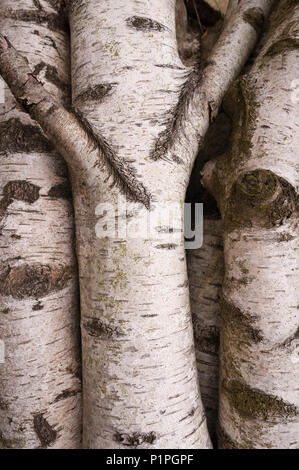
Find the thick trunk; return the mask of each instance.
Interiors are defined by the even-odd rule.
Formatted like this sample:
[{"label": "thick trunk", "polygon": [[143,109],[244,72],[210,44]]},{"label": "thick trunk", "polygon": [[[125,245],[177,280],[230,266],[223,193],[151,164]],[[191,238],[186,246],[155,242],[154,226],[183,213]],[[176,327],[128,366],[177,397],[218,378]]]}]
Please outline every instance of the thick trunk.
[{"label": "thick trunk", "polygon": [[[172,231],[168,221],[163,224],[156,222],[152,239],[146,231],[143,235],[119,236],[108,233],[106,238],[98,233],[97,219],[102,225],[122,221],[145,226],[148,215],[153,217],[163,205],[176,204],[179,216],[184,196],[186,173],[164,161],[156,162],[147,157],[165,119],[165,111],[175,106],[179,87],[183,84],[186,71],[177,54],[175,32],[174,1],[137,2],[133,1],[106,1],[104,9],[101,1],[94,0],[86,4],[75,4],[71,13],[73,103],[90,125],[98,138],[105,139],[112,155],[109,160],[115,172],[116,185],[109,190],[100,171],[92,187],[82,188],[80,172],[72,172],[77,226],[77,242],[80,271],[84,388],[84,446],[90,448],[140,447],[169,448],[193,448],[210,446],[205,420],[198,389],[188,292],[185,256],[181,226],[174,243],[172,234],[158,233]],[[137,202],[127,202],[127,212],[119,206],[127,201],[120,193],[117,182],[122,178],[121,190]],[[106,203],[108,214],[103,221]],[[179,155],[183,162],[185,149]],[[122,161],[122,167],[117,166],[117,161]],[[135,172],[129,169],[134,164]]]},{"label": "thick trunk", "polygon": [[232,143],[228,153],[217,161],[209,163],[205,168],[203,181],[214,193],[219,200],[224,227],[225,273],[222,298],[222,313],[220,395],[219,435],[221,448],[298,448],[298,389],[299,365],[295,350],[298,345],[298,235],[298,170],[296,170],[298,143],[296,130],[297,106],[294,84],[298,73],[297,65],[298,47],[298,2],[283,0],[279,4],[271,19],[267,38],[252,69],[233,85],[225,101],[226,110],[232,115],[233,123]]},{"label": "thick trunk", "polygon": [[[1,201],[0,218],[1,222],[0,315],[0,337],[5,343],[5,362],[0,365],[0,448],[79,448],[81,439],[81,424],[80,401],[81,395],[78,330],[79,324],[78,311],[76,266],[73,248],[73,217],[66,165],[42,132],[41,128],[20,109],[8,89],[5,89],[5,103],[0,105]],[[68,41],[63,17],[51,7],[51,2],[24,0],[1,0],[0,11],[0,29],[13,41],[16,48],[26,56],[35,73],[44,83],[46,89],[62,102],[68,99],[69,80]]]}]

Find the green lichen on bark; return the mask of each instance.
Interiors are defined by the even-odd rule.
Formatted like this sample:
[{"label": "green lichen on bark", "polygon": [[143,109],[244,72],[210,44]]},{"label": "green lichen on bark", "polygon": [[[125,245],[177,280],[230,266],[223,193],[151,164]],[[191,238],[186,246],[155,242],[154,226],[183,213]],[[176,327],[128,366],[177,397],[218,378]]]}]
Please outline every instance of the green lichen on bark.
[{"label": "green lichen on bark", "polygon": [[253,326],[256,320],[254,316],[242,311],[236,306],[231,303],[222,295],[220,300],[222,320],[230,330],[232,335],[234,335],[242,341],[250,344],[254,343],[258,343],[262,341],[263,337],[260,330]]},{"label": "green lichen on bark", "polygon": [[236,229],[247,227],[270,228],[281,225],[288,219],[298,214],[298,196],[290,183],[279,177],[269,170],[259,169],[241,174],[233,184],[227,204],[224,220],[224,227],[226,231],[230,232]]},{"label": "green lichen on bark", "polygon": [[252,147],[252,137],[256,128],[256,121],[260,104],[257,100],[254,90],[249,81],[246,77],[241,77],[232,84],[224,98],[223,105],[224,111],[232,119],[232,131],[228,155],[234,160],[230,163],[234,165],[236,160],[242,161],[244,157],[249,158]]},{"label": "green lichen on bark", "polygon": [[224,380],[222,383],[222,387],[229,400],[232,407],[237,411],[239,415],[245,419],[261,419],[265,421],[270,420],[287,420],[295,417],[298,415],[298,411],[295,405],[286,402],[277,396],[268,394],[260,390],[252,388],[244,382],[237,380]]}]

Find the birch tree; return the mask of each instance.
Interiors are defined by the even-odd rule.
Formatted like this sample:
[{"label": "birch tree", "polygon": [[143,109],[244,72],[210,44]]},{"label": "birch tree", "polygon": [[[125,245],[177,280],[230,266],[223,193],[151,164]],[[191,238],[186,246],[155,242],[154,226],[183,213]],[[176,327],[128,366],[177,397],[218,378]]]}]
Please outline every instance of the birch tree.
[{"label": "birch tree", "polygon": [[[79,265],[83,371],[83,445],[87,448],[210,448],[211,444],[199,391],[190,310],[183,234],[180,225],[158,222],[163,206],[174,206],[174,220],[181,219],[181,209],[194,160],[211,122],[216,117],[224,95],[245,64],[258,38],[261,26],[273,3],[269,0],[242,1],[232,0],[229,5],[221,34],[208,60],[199,67],[188,68],[180,59],[177,47],[175,25],[175,1],[105,0],[73,0],[68,2],[71,41],[72,111],[68,110],[47,90],[26,59],[26,52],[12,46],[13,38],[1,36],[0,57],[0,72],[18,102],[40,126],[68,164],[74,199],[76,231],[76,247]],[[144,227],[152,219],[156,220],[152,234],[146,230],[134,237],[137,227]],[[180,234],[173,243],[173,233]]]},{"label": "birch tree", "polygon": [[[78,336],[78,301],[76,267],[73,246],[73,220],[66,166],[36,122],[32,121],[6,88],[0,108],[0,145],[1,163],[0,170],[1,192],[0,215],[1,232],[0,305],[0,337],[5,343],[4,362],[0,364],[0,448],[76,448],[81,446],[80,377],[80,356]],[[69,99],[69,73],[68,40],[65,20],[50,2],[23,0],[14,1],[0,0],[0,30],[14,42],[19,52],[25,54],[34,74],[58,102],[66,104]]]},{"label": "birch tree", "polygon": [[298,389],[299,367],[296,351],[298,347],[298,160],[298,98],[295,93],[298,74],[298,30],[299,8],[297,1],[281,0],[272,15],[266,39],[251,69],[232,85],[224,101],[225,110],[232,116],[233,130],[230,148],[225,155],[206,165],[203,172],[203,182],[217,198],[222,215],[224,230],[225,274],[222,292],[222,312],[219,435],[221,448],[298,448]]}]

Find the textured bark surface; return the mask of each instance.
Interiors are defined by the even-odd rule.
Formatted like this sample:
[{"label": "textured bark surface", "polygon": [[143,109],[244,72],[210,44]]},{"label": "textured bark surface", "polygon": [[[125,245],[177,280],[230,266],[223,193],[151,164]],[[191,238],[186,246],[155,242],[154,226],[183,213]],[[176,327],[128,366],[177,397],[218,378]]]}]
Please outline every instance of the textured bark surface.
[{"label": "textured bark surface", "polygon": [[[164,204],[183,202],[185,187],[185,172],[181,165],[163,161],[155,162],[148,157],[165,117],[165,110],[171,110],[177,102],[179,91],[186,79],[187,70],[179,59],[176,47],[174,1],[137,2],[133,1],[106,1],[104,9],[101,1],[75,3],[70,16],[72,51],[73,104],[88,121],[94,134],[110,149],[112,168],[120,161],[133,183],[120,185],[117,179],[112,189],[113,174],[105,184],[101,171],[92,170],[93,185],[85,189],[80,183],[82,174],[73,172],[76,218],[78,226],[77,239],[80,268],[84,385],[84,446],[90,448],[193,448],[210,446],[205,419],[199,395],[188,293],[185,255],[182,234],[176,243],[170,243],[167,234],[162,238],[159,232],[172,230],[169,226],[157,226],[153,240],[147,234],[135,239],[113,236],[96,238],[95,226],[103,211],[94,216],[97,203],[110,204],[110,222],[122,219],[143,224],[148,214],[147,207],[152,215]],[[118,201],[125,202],[125,196],[137,202],[128,202],[127,212],[117,205]],[[143,185],[143,195],[138,204],[137,184]]]},{"label": "textured bark surface", "polygon": [[205,162],[224,153],[228,145],[231,128],[230,121],[222,112],[210,127],[205,139],[204,145],[197,157],[187,192],[186,201],[193,203],[203,203],[203,245],[198,249],[187,250],[187,259],[191,306],[195,343],[195,348],[199,377],[200,389],[203,403],[207,417],[208,427],[212,441],[216,443],[216,428],[218,416],[218,385],[219,363],[220,317],[220,295],[224,272],[224,264],[221,217],[215,200],[200,183],[200,174]]},{"label": "textured bark surface", "polygon": [[[74,194],[80,278],[82,325],[84,385],[84,446],[91,448],[139,447],[170,448],[186,448],[211,447],[198,389],[184,251],[181,228],[167,223],[155,223],[152,239],[146,234],[133,238],[122,232],[117,235],[95,236],[99,225],[121,224],[126,219],[130,225],[145,224],[147,217],[158,215],[163,204],[182,203],[198,146],[217,111],[223,95],[232,79],[238,74],[258,37],[256,24],[248,20],[248,8],[253,2],[232,2],[225,26],[209,64],[205,64],[201,79],[197,70],[187,69],[182,63],[177,52],[175,28],[175,2],[121,0],[104,2],[97,0],[72,0],[70,6],[72,55],[73,115],[57,104],[31,74],[29,66],[4,39],[0,37],[0,70],[18,100],[41,125],[69,163]],[[268,12],[271,1],[259,0],[253,3],[259,9],[258,21]],[[177,243],[170,242],[170,233],[178,231]]]},{"label": "textured bark surface", "polygon": [[232,85],[225,102],[225,108],[232,117],[233,129],[231,145],[227,155],[205,166],[203,181],[218,199],[224,226],[225,274],[222,297],[222,314],[220,394],[219,437],[221,448],[298,448],[298,389],[299,367],[296,351],[298,344],[298,170],[297,166],[298,135],[297,128],[298,102],[294,93],[293,81],[298,75],[298,23],[299,9],[297,1],[282,0],[272,15],[266,40],[251,70]]},{"label": "textured bark surface", "polygon": [[[0,175],[0,234],[1,238],[0,255],[0,338],[5,342],[5,363],[0,365],[0,448],[79,448],[81,440],[81,399],[78,302],[76,265],[73,249],[73,216],[65,162],[57,154],[37,123],[31,120],[6,88],[5,93],[5,103],[0,105],[0,154],[1,158]],[[69,75],[68,42],[65,20],[52,6],[51,2],[24,0],[1,0],[0,11],[0,29],[14,44],[17,50],[26,56],[35,75],[43,82],[46,89],[61,102],[68,102]]]}]

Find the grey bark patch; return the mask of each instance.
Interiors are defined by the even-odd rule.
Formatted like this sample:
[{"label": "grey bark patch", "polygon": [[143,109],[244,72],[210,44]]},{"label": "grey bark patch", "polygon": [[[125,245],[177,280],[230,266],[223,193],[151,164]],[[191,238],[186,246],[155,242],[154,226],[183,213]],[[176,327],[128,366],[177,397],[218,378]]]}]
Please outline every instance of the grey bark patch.
[{"label": "grey bark patch", "polygon": [[150,444],[154,444],[157,438],[157,436],[155,432],[151,431],[152,432],[144,433],[140,432],[142,433],[135,432],[131,434],[125,433],[116,432],[113,437],[114,437],[115,442],[120,443],[124,446],[131,447],[135,448],[144,443]]},{"label": "grey bark patch", "polygon": [[37,125],[27,124],[23,124],[20,119],[12,118],[8,120],[0,123],[0,152],[8,153],[9,152],[15,153],[20,152],[48,152],[52,151],[54,147],[44,135],[41,130]]},{"label": "grey bark patch", "polygon": [[3,190],[4,198],[9,201],[15,200],[19,200],[31,204],[39,199],[39,195],[40,187],[26,181],[18,180],[14,180],[16,181],[11,181],[6,184]]},{"label": "grey bark patch", "polygon": [[76,395],[81,392],[79,391],[81,390],[75,390],[67,389],[69,390],[65,390],[58,395],[56,397],[53,403],[56,403],[60,401]]},{"label": "grey bark patch", "polygon": [[256,7],[246,10],[243,14],[243,20],[251,25],[255,30],[258,35],[261,32],[265,19],[262,9],[257,7]]},{"label": "grey bark patch", "polygon": [[158,32],[162,32],[168,30],[168,28],[162,24],[147,17],[133,16],[126,19],[126,23],[129,28],[134,29],[138,31],[149,32],[155,31]]},{"label": "grey bark patch", "polygon": [[111,339],[115,337],[119,337],[124,335],[123,331],[117,326],[99,319],[95,318],[90,318],[83,323],[83,326],[89,335],[101,339],[106,340]]},{"label": "grey bark patch", "polygon": [[42,413],[35,415],[33,419],[33,423],[35,432],[40,441],[42,447],[47,447],[53,443],[57,438],[58,437],[57,432],[48,422],[44,417]]},{"label": "grey bark patch", "polygon": [[8,404],[0,398],[0,410],[7,410],[8,408]]},{"label": "grey bark patch", "polygon": [[112,83],[103,83],[88,87],[87,89],[75,97],[74,101],[79,102],[97,101],[99,104],[103,99],[104,97],[111,94],[110,92],[119,84],[116,82]]},{"label": "grey bark patch", "polygon": [[23,439],[19,438],[12,439],[10,438],[6,438],[1,430],[0,431],[0,449],[18,449],[23,448],[25,444]]},{"label": "grey bark patch", "polygon": [[0,291],[1,295],[11,296],[16,299],[37,298],[45,297],[51,293],[57,291],[62,290],[73,276],[74,268],[69,266],[55,266],[36,264],[23,264],[13,267],[9,266],[1,269],[0,274]]},{"label": "grey bark patch", "polygon": [[254,327],[255,317],[245,312],[242,312],[241,309],[231,303],[222,295],[220,301],[222,319],[227,325],[235,336],[241,340],[249,341],[253,343],[258,343],[262,341],[263,337],[260,330]]},{"label": "grey bark patch", "polygon": [[[168,111],[163,126],[164,126],[164,130],[160,132],[150,152],[149,157],[155,161],[165,157],[168,150],[178,138],[178,134],[181,128],[182,122],[184,121],[188,108],[190,102],[193,98],[193,94],[200,82],[200,75],[196,67],[188,75],[179,93],[178,101],[175,107]],[[176,163],[184,163],[181,161],[179,162],[176,158]]]},{"label": "grey bark patch", "polygon": [[288,403],[279,397],[265,393],[261,390],[252,388],[247,384],[238,380],[231,380],[233,381],[224,380],[222,384],[223,389],[227,396],[231,405],[244,419],[256,419],[258,418],[267,421],[268,419],[281,421],[287,420],[296,417],[298,414],[298,408],[293,404]]},{"label": "grey bark patch", "polygon": [[198,349],[202,352],[213,355],[217,356],[219,348],[220,340],[219,329],[215,326],[212,325],[208,326],[202,326],[199,321],[198,317],[195,315],[193,316],[194,334],[195,338]]},{"label": "grey bark patch", "polygon": [[[9,206],[14,200],[18,200],[23,201],[30,204],[34,203],[39,197],[39,187],[26,181],[18,180],[8,182],[3,189],[3,197],[0,202],[0,222],[5,214],[5,213]],[[17,235],[14,236],[17,237]]]},{"label": "grey bark patch", "polygon": [[64,16],[59,14],[53,13],[48,13],[41,9],[32,10],[28,10],[22,9],[15,10],[11,8],[7,8],[3,13],[4,17],[10,19],[17,21],[46,25],[50,30],[55,31],[67,31],[68,28]]},{"label": "grey bark patch", "polygon": [[71,189],[69,184],[67,182],[63,184],[58,184],[54,186],[49,190],[48,195],[48,196],[52,198],[63,199],[71,199],[72,197]]},{"label": "grey bark patch", "polygon": [[228,200],[224,220],[224,230],[231,231],[245,227],[257,227],[270,228],[281,225],[288,219],[292,217],[297,218],[299,211],[299,199],[294,187],[288,182],[271,171],[262,169],[258,169],[241,174],[235,182],[232,187],[230,196]]},{"label": "grey bark patch", "polygon": [[58,74],[57,68],[42,61],[42,62],[38,63],[35,67],[32,74],[37,78],[40,72],[45,69],[45,77],[49,82],[53,84],[65,94],[69,95],[69,85],[67,84],[62,80],[60,78]]}]

